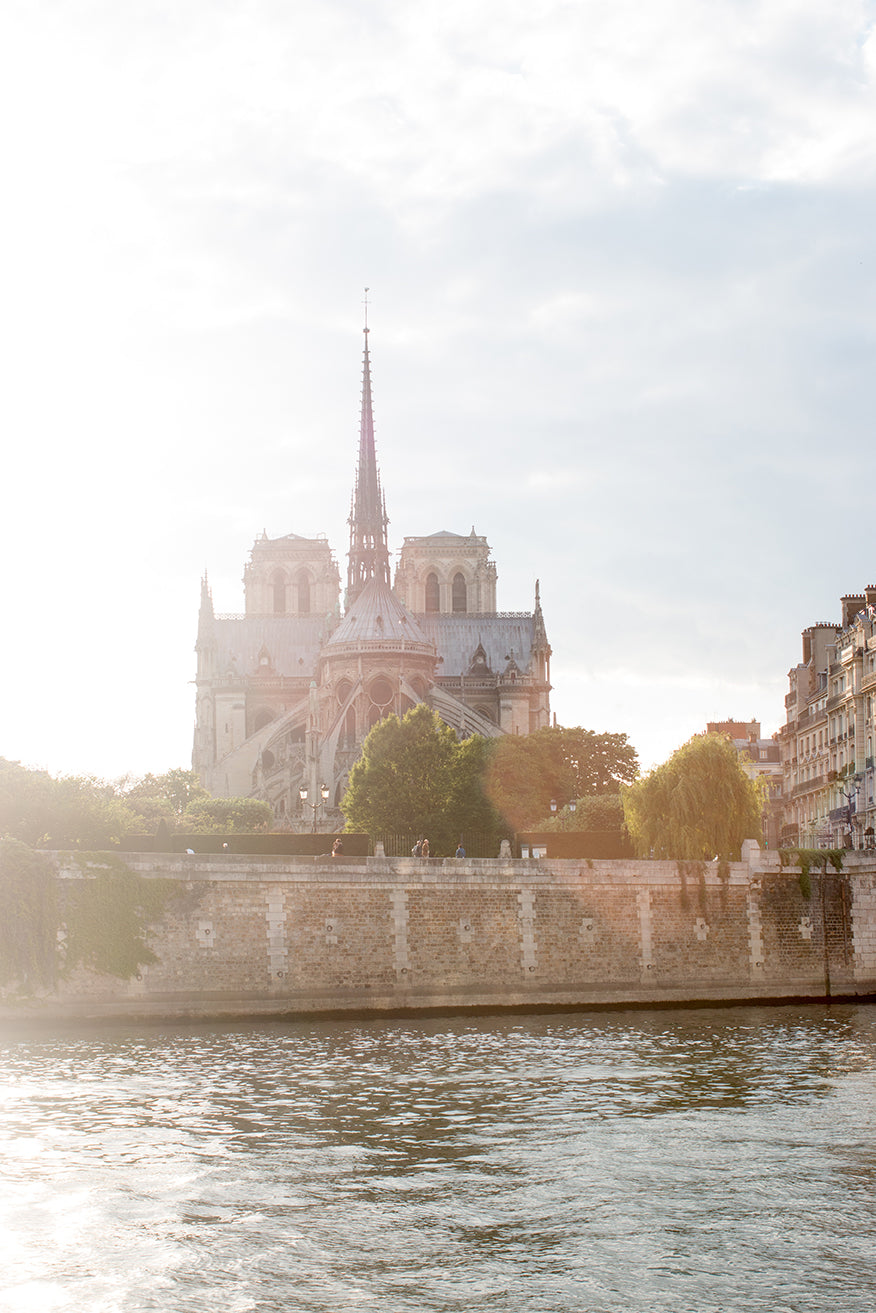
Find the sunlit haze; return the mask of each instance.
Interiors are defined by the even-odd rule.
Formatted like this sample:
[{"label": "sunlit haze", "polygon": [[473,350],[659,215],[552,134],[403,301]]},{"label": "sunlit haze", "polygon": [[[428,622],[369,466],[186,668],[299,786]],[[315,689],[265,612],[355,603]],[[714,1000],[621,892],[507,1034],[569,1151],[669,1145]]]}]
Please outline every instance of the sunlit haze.
[{"label": "sunlit haze", "polygon": [[501,610],[531,610],[537,577],[552,651],[552,706],[560,723],[628,733],[645,766],[661,760],[709,720],[759,718],[767,734],[782,722],[787,669],[799,660],[801,629],[839,616],[839,597],[876,581],[872,526],[876,132],[876,4],[855,0],[527,1],[401,0],[191,3],[30,0],[0,13],[0,96],[3,125],[2,285],[4,481],[0,755],[57,772],[116,777],[190,762],[199,577],[208,570],[217,613],[243,610],[242,570],[256,534],[327,534],[344,571],[357,444],[364,288],[367,284],[377,444],[394,552],[407,534],[478,530],[492,545]]}]

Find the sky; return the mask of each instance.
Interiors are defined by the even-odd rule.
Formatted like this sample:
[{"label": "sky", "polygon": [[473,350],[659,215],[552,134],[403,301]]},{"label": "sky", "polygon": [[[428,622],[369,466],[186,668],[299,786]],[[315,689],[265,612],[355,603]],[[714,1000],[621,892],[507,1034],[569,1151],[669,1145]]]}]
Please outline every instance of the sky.
[{"label": "sky", "polygon": [[444,0],[129,0],[8,0],[0,13],[0,123],[4,198],[0,213],[0,417],[5,473],[0,514],[0,756],[59,773],[114,778],[190,764],[199,579],[207,570],[217,612],[243,611],[242,571],[256,535],[326,534],[345,572],[349,505],[358,441],[364,287],[368,291],[376,438],[394,553],[409,533],[485,533],[497,564],[500,609],[531,610],[537,578],[552,649],[552,706],[559,723],[626,733],[649,768],[714,719],[756,719],[775,732],[804,627],[840,616],[839,598],[876,581],[873,523],[876,276],[876,2],[865,0]]}]

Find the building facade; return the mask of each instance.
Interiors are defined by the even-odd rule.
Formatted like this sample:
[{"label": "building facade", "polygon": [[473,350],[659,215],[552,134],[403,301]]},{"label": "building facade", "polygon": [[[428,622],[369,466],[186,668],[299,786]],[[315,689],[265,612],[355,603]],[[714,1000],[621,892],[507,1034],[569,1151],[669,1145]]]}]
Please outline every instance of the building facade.
[{"label": "building facade", "polygon": [[789,672],[790,690],[785,699],[786,721],[778,736],[782,759],[784,796],[781,839],[785,846],[873,848],[876,823],[874,764],[876,685],[876,586],[869,585],[863,593],[843,597],[841,623],[818,622],[803,632],[802,661]]},{"label": "building facade", "polygon": [[501,612],[496,609],[496,568],[485,536],[443,531],[404,539],[392,580],[387,534],[388,523],[374,443],[368,330],[366,326],[359,447],[351,508],[347,584],[342,608],[338,564],[326,538],[289,535],[255,540],[244,574],[244,614],[216,615],[206,577],[202,582],[197,644],[196,709],[193,764],[204,787],[215,796],[257,796],[271,803],[277,824],[298,827],[339,822],[338,806],[367,732],[385,715],[403,713],[419,702],[427,702],[460,736],[526,734],[550,724],[550,649],[541,609],[537,581],[532,612]]}]

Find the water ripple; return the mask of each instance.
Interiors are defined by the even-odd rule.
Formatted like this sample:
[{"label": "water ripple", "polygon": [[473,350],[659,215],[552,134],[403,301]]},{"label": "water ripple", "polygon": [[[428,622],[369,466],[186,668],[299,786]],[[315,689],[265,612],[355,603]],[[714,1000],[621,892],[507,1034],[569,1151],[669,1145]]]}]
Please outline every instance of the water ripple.
[{"label": "water ripple", "polygon": [[731,1312],[856,1313],[876,1305],[872,1257],[876,1238],[876,1013],[866,1005],[434,1020],[99,1028],[35,1034],[7,1029],[2,1038],[0,1097],[3,1187],[0,1197],[0,1308],[27,1313],[293,1309],[442,1313],[471,1308],[517,1313],[579,1309],[596,1313]]}]

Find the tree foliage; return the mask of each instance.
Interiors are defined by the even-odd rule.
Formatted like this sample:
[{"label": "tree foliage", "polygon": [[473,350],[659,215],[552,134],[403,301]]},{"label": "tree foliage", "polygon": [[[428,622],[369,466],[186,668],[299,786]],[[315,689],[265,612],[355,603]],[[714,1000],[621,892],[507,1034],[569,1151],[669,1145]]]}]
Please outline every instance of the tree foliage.
[{"label": "tree foliage", "polygon": [[601,733],[579,727],[550,727],[526,736],[506,736],[496,742],[487,768],[486,789],[490,799],[512,828],[519,830],[539,828],[551,815],[551,801],[555,801],[559,811],[570,802],[590,795],[617,792],[620,783],[633,781],[638,773],[637,753],[623,733]]},{"label": "tree foliage", "polygon": [[160,820],[164,820],[169,829],[178,829],[188,806],[210,796],[200,784],[196,772],[183,768],[174,768],[160,775],[147,774],[135,780],[124,779],[119,782],[119,792],[125,803],[141,820],[143,828],[151,832]]},{"label": "tree foliage", "polygon": [[0,839],[0,985],[12,982],[25,993],[53,985],[55,977],[58,917],[57,898],[57,882],[47,857],[34,851],[17,839]]},{"label": "tree foliage", "polygon": [[539,831],[555,832],[621,833],[624,825],[623,805],[618,792],[583,797],[577,801],[575,812],[567,811],[540,821],[538,827]]},{"label": "tree foliage", "polygon": [[62,909],[66,935],[63,946],[63,972],[68,973],[77,966],[125,979],[132,978],[141,967],[159,961],[147,943],[149,927],[162,919],[168,901],[178,887],[175,881],[164,879],[148,879],[133,872],[113,854],[90,854],[78,860],[88,878],[62,881]]},{"label": "tree foliage", "polygon": [[626,826],[639,856],[708,861],[715,856],[738,861],[744,840],[761,836],[762,797],[757,783],[745,775],[732,742],[718,734],[693,737],[662,764],[640,780],[621,790]]},{"label": "tree foliage", "polygon": [[141,827],[138,818],[112,785],[90,777],[53,777],[44,771],[25,768],[18,763],[0,758],[0,835],[17,839],[31,847],[49,849],[97,849],[117,842],[124,835]]},{"label": "tree foliage", "polygon": [[183,831],[191,833],[255,833],[268,830],[273,820],[273,811],[268,803],[253,798],[235,797],[212,798],[206,795],[189,803],[182,817],[181,826]]},{"label": "tree foliage", "polygon": [[482,790],[482,780],[490,745],[478,736],[459,742],[454,732],[425,704],[418,704],[403,717],[389,716],[373,727],[365,740],[361,757],[351,771],[349,785],[341,805],[348,831],[385,832],[416,832],[430,838],[432,854],[452,853],[461,833],[499,829],[499,819]]}]

